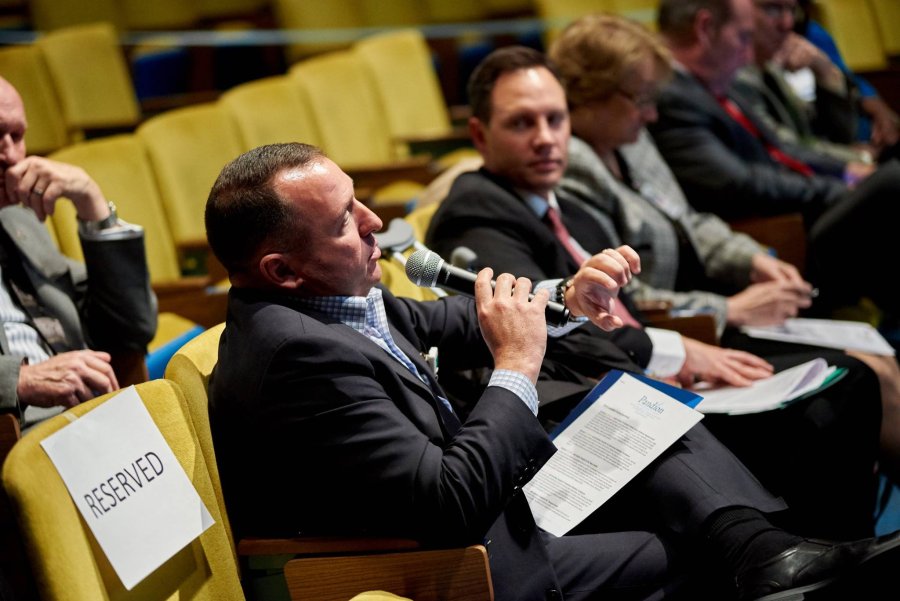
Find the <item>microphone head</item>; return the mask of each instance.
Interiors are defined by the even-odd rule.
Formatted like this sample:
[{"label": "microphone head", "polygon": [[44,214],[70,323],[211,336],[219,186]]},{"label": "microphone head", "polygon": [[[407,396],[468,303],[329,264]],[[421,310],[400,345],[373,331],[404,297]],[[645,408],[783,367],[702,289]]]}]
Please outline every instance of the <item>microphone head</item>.
[{"label": "microphone head", "polygon": [[374,234],[380,248],[384,251],[391,252],[402,252],[411,247],[415,241],[415,237],[412,225],[408,222],[400,218],[394,218],[390,222],[386,230]]},{"label": "microphone head", "polygon": [[452,252],[450,258],[450,264],[461,269],[471,269],[478,256],[473,250],[465,246],[458,246]]},{"label": "microphone head", "polygon": [[421,249],[409,256],[406,262],[405,269],[407,277],[416,285],[426,287],[436,287],[438,280],[438,276],[444,261],[439,255],[428,249]]}]

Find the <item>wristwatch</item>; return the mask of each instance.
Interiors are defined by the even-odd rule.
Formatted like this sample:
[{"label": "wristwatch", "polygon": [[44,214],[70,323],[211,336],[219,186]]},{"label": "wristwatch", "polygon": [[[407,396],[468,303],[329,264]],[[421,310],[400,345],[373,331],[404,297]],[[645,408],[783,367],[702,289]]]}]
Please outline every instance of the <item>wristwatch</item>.
[{"label": "wristwatch", "polygon": [[95,221],[87,221],[79,219],[79,226],[83,233],[90,234],[94,234],[112,227],[118,223],[117,209],[115,204],[111,201],[106,201],[109,209],[109,215],[103,219]]}]

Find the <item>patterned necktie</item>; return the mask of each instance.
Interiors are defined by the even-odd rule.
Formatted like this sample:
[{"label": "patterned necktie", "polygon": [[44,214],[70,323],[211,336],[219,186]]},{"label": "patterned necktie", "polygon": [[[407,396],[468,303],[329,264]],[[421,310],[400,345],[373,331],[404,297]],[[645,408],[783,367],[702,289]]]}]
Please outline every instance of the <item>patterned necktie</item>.
[{"label": "patterned necktie", "polygon": [[[549,206],[546,215],[556,237],[574,260],[579,266],[589,258],[586,254],[579,249],[571,235],[563,223],[558,211],[554,206]],[[630,312],[621,299],[617,299],[613,304],[612,313],[620,318],[625,325],[637,328],[642,328],[641,324]]]}]

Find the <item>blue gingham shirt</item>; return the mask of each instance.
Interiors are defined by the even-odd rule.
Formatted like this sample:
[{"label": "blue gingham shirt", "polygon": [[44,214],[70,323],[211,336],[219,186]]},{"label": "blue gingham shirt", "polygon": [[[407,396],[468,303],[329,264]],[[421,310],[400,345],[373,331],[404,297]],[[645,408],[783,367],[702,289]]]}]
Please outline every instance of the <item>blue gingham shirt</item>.
[{"label": "blue gingham shirt", "polygon": [[[428,378],[419,372],[415,365],[395,343],[390,332],[383,302],[382,291],[378,288],[372,288],[366,297],[352,296],[333,296],[311,297],[298,299],[298,303],[303,307],[318,311],[350,327],[373,341],[401,363],[427,385],[431,387]],[[507,389],[517,395],[536,416],[538,405],[537,391],[530,379],[520,372],[498,369],[492,373],[488,386],[496,386]],[[435,392],[439,399],[449,408],[449,401]]]}]

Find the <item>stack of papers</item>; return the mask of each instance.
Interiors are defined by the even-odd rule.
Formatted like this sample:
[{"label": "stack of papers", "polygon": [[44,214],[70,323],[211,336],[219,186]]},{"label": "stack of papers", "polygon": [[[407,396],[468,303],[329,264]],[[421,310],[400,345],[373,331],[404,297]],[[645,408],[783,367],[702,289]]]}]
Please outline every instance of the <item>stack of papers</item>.
[{"label": "stack of papers", "polygon": [[741,414],[762,412],[779,408],[812,392],[823,388],[840,379],[846,372],[845,368],[838,369],[833,366],[828,366],[824,359],[818,358],[782,371],[768,378],[758,380],[746,387],[725,387],[707,390],[694,389],[704,398],[697,407],[698,411],[709,414],[714,413]]},{"label": "stack of papers", "polygon": [[798,318],[787,319],[781,326],[757,327],[743,327],[742,331],[752,337],[798,343],[847,350],[854,350],[881,355],[895,355],[895,350],[874,327],[865,322]]}]

